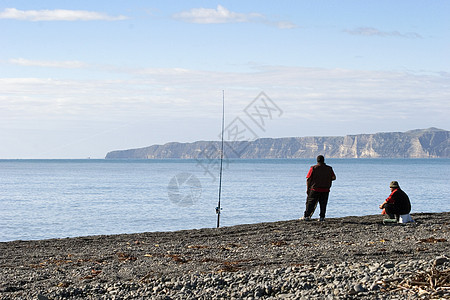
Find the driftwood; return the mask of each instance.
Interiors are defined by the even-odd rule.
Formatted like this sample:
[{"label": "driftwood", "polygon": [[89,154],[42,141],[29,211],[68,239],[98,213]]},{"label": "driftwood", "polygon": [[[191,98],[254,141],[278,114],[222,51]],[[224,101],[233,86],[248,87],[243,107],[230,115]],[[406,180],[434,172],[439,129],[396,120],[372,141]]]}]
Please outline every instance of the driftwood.
[{"label": "driftwood", "polygon": [[410,275],[409,277],[404,279],[397,278],[380,281],[384,288],[392,293],[402,291],[409,294],[417,294],[425,297],[428,299],[439,299],[444,294],[450,292],[450,269],[440,270],[433,266],[432,268],[425,271],[421,271],[415,274]]}]

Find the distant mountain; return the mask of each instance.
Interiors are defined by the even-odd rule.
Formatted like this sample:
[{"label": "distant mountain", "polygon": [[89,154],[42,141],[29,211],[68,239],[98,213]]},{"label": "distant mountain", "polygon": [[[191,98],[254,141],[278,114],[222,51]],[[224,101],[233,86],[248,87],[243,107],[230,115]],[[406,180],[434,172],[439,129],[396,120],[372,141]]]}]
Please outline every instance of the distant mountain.
[{"label": "distant mountain", "polygon": [[[280,138],[263,138],[252,141],[225,142],[224,151],[224,156],[228,158],[260,159],[269,158],[312,158],[322,154],[329,158],[450,158],[450,152],[449,131],[435,128],[413,130],[405,132],[392,132],[369,134],[364,134],[330,137],[302,137]],[[181,143],[173,142],[162,145],[155,145],[143,148],[113,151],[106,154],[106,159],[212,159],[219,158],[221,142],[217,141],[198,141],[191,143]]]}]

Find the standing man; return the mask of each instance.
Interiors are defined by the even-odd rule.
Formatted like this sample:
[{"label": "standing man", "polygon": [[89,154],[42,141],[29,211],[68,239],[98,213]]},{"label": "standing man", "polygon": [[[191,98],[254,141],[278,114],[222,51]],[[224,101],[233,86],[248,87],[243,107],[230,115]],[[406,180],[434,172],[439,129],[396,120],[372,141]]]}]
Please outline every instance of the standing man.
[{"label": "standing man", "polygon": [[306,211],[305,209],[303,220],[310,220],[315,210],[318,202],[320,205],[320,221],[325,221],[326,208],[328,201],[329,194],[332,181],[336,179],[336,176],[333,171],[332,167],[325,164],[323,155],[319,155],[317,158],[317,164],[311,167],[306,177],[307,179],[307,190]]}]

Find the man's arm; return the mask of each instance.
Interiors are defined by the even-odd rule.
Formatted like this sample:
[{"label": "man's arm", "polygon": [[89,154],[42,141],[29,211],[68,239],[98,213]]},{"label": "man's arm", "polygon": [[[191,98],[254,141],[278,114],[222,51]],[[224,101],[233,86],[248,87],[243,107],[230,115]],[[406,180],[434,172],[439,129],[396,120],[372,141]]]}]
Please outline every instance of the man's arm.
[{"label": "man's arm", "polygon": [[308,196],[311,188],[311,180],[313,168],[311,167],[309,170],[309,171],[306,177],[307,178],[306,182],[307,190],[306,192]]},{"label": "man's arm", "polygon": [[385,208],[385,205],[389,203],[391,204],[395,202],[393,198],[394,193],[398,190],[396,188],[395,190],[391,192],[391,193],[388,197],[379,207],[381,209]]}]

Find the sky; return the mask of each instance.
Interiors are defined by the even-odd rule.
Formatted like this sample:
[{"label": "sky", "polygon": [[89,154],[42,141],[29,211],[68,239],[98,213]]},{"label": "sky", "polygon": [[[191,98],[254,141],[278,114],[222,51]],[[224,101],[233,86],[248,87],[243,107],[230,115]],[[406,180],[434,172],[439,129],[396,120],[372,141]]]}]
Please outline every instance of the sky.
[{"label": "sky", "polygon": [[257,138],[324,136],[400,131],[434,127],[448,130],[450,110],[450,1],[382,1],[282,1],[184,1],[180,0],[166,1],[89,1],[20,1],[0,0],[0,159],[69,158],[104,158],[108,151],[143,147],[170,142],[192,142],[200,140],[220,140],[223,100],[225,113],[225,139],[230,140],[251,140]]}]

